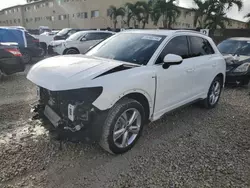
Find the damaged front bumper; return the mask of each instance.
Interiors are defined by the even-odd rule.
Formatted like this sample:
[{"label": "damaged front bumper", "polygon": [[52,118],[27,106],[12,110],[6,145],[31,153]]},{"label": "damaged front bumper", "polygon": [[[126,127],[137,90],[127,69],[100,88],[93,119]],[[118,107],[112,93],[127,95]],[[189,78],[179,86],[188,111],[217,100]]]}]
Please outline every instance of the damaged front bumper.
[{"label": "damaged front bumper", "polygon": [[[81,92],[85,90],[79,90],[77,94],[73,92],[69,91],[68,92],[62,91],[65,93],[59,92],[52,92],[47,90],[41,87],[39,93],[40,97],[39,102],[33,106],[33,112],[37,113],[34,117],[49,120],[51,126],[50,129],[53,129],[58,135],[62,139],[66,138],[67,139],[91,141],[95,141],[99,140],[101,133],[102,129],[102,125],[97,124],[97,120],[106,112],[98,110],[92,103],[101,93],[102,89],[91,88],[92,92]],[[89,98],[86,97],[85,94],[88,94]],[[85,97],[85,100],[82,99]]]}]

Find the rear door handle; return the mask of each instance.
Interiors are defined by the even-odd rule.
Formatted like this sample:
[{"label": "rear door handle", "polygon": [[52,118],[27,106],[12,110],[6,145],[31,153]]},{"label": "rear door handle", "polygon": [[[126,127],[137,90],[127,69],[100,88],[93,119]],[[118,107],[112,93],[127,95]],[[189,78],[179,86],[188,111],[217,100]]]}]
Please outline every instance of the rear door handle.
[{"label": "rear door handle", "polygon": [[213,62],[212,67],[216,67],[216,63],[214,63]]}]

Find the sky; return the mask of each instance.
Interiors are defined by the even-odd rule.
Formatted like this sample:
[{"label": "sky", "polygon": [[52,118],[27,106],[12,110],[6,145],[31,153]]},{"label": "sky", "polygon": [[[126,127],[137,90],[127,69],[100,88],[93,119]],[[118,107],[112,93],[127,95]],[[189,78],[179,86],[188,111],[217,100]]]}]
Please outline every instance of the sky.
[{"label": "sky", "polygon": [[[243,20],[246,21],[246,19],[244,19],[244,16],[248,13],[250,13],[250,1],[248,0],[243,0],[244,2],[244,9],[240,12],[238,12],[237,8],[233,8],[232,10],[228,12],[228,17],[239,20]],[[20,4],[23,4],[27,1],[25,0],[0,0],[0,9],[6,8],[12,6]],[[180,6],[189,8],[193,6],[193,0],[178,0]]]}]

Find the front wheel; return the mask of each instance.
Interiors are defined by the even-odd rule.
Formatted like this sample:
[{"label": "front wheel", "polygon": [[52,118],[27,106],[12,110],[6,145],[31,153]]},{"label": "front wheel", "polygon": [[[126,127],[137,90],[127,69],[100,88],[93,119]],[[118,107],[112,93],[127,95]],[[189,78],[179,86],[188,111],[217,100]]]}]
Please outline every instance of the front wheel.
[{"label": "front wheel", "polygon": [[201,102],[203,102],[203,106],[208,109],[213,108],[218,104],[220,97],[222,89],[222,84],[223,86],[222,79],[220,77],[216,77],[211,84],[211,85],[208,92],[207,96],[208,97]]},{"label": "front wheel", "polygon": [[138,101],[128,98],[124,98],[117,102],[110,110],[104,124],[101,138],[100,143],[101,147],[107,151],[113,154],[120,154],[125,152],[131,149],[139,138],[141,134],[145,120],[145,115],[143,107]]},{"label": "front wheel", "polygon": [[79,54],[80,52],[76,49],[70,48],[72,49],[68,49],[65,53],[66,54]]}]

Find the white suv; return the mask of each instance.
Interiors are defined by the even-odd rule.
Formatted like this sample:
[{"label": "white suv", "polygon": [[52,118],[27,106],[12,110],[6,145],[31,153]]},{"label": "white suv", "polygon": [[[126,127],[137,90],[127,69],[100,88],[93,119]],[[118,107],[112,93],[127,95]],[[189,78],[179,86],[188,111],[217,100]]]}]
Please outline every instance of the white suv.
[{"label": "white suv", "polygon": [[60,40],[52,41],[49,46],[51,46],[53,51],[52,53],[59,54],[59,55],[72,54],[84,54],[90,47],[95,45],[101,41],[115,34],[114,32],[106,31],[80,31],[73,34],[68,38],[65,40]]},{"label": "white suv", "polygon": [[156,120],[166,113],[187,104],[199,101],[207,108],[213,108],[218,103],[225,79],[226,64],[224,58],[218,50],[211,38],[197,32],[188,31],[160,30],[129,30],[117,34],[102,42],[92,49],[85,55],[58,56],[43,60],[32,67],[27,78],[39,86],[39,103],[35,109],[41,116],[45,115],[60,134],[66,133],[98,141],[105,150],[116,154],[126,152],[135,144],[142,132],[143,125],[147,122]]}]

